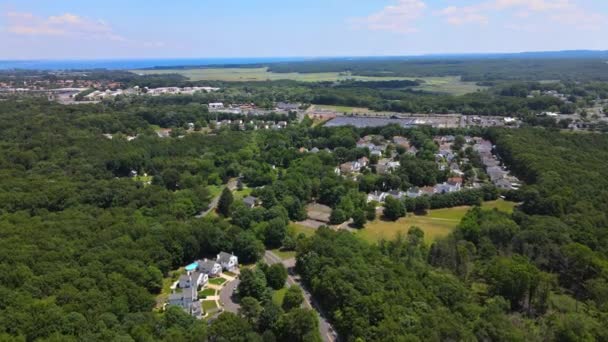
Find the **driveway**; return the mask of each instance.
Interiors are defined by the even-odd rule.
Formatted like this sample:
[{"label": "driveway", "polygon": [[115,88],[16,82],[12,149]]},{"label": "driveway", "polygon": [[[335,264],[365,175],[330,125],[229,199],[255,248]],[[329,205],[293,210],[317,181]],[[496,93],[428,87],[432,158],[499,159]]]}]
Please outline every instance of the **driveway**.
[{"label": "driveway", "polygon": [[[221,195],[221,191],[220,194],[212,199],[208,207],[208,209],[203,211],[199,214],[195,216],[195,217],[199,219],[204,217],[206,216],[217,208]],[[230,179],[226,186],[226,187],[232,191],[236,190],[237,184],[237,178],[232,178],[234,179]]]},{"label": "driveway", "polygon": [[288,270],[288,274],[287,283],[289,286],[298,285],[303,291],[305,301],[304,304],[306,308],[315,310],[318,314],[320,335],[324,341],[332,342],[336,340],[335,330],[327,320],[326,317],[308,290],[302,282],[300,277],[295,272],[295,258],[283,260],[270,251],[266,251],[264,257],[265,262],[270,265],[278,263],[282,263]]},{"label": "driveway", "polygon": [[226,312],[237,313],[240,306],[237,301],[238,299],[235,293],[235,291],[240,283],[240,279],[236,278],[236,279],[227,283],[220,291],[220,302]]}]

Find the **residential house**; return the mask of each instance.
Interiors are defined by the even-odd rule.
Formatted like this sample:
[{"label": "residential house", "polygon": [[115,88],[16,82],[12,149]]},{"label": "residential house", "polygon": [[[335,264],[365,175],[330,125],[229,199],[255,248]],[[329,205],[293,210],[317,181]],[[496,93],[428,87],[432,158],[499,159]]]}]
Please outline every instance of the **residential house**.
[{"label": "residential house", "polygon": [[448,179],[447,183],[452,186],[455,187],[456,191],[460,191],[462,187],[463,182],[463,178],[459,177],[453,177]]},{"label": "residential house", "polygon": [[218,263],[216,261],[210,260],[204,259],[206,260],[198,261],[197,264],[197,271],[207,275],[211,278],[220,276],[222,272],[222,266]]},{"label": "residential house", "polygon": [[486,140],[483,140],[483,139],[479,141],[473,146],[474,151],[475,151],[481,154],[486,153],[491,153],[493,147],[491,142]]},{"label": "residential house", "polygon": [[208,104],[208,108],[211,110],[219,109],[223,109],[224,108],[224,104],[220,102],[216,103],[210,103]]},{"label": "residential house", "polygon": [[357,160],[357,161],[361,166],[361,168],[367,167],[369,164],[369,159],[366,157],[362,157]]},{"label": "residential house", "polygon": [[181,292],[176,292],[169,295],[168,301],[168,305],[181,307],[185,312],[195,317],[202,317],[203,311],[200,302],[198,299],[198,293],[197,288],[191,287],[182,290]]},{"label": "residential house", "polygon": [[493,183],[498,188],[506,190],[511,190],[514,188],[512,183],[506,179],[502,178],[504,179],[499,179]]},{"label": "residential house", "polygon": [[411,187],[407,190],[406,195],[407,197],[411,198],[415,198],[419,197],[423,195],[422,191],[417,187]]},{"label": "residential house", "polygon": [[441,184],[437,184],[435,187],[435,193],[439,194],[443,194],[455,192],[459,191],[461,189],[461,185],[459,184],[451,184],[447,182],[445,182]]},{"label": "residential house", "polygon": [[258,198],[252,196],[248,196],[243,199],[243,203],[246,204],[244,205],[251,209],[258,205]]},{"label": "residential house", "polygon": [[183,289],[187,289],[193,287],[199,289],[205,285],[208,281],[208,275],[197,271],[189,272],[181,276],[178,281],[178,288]]},{"label": "residential house", "polygon": [[385,192],[375,191],[373,192],[368,194],[367,198],[367,202],[369,203],[374,201],[377,202],[381,203],[385,201],[387,195],[389,195]]},{"label": "residential house", "polygon": [[370,152],[370,156],[382,157],[382,151],[377,149],[375,149]]},{"label": "residential house", "polygon": [[407,195],[405,192],[397,190],[392,190],[388,192],[388,196],[392,197],[396,199],[400,200],[406,197]]},{"label": "residential house", "polygon": [[408,139],[404,137],[399,136],[395,136],[394,138],[393,136],[393,143],[398,146],[404,147],[406,149],[410,148],[410,144]]},{"label": "residential house", "polygon": [[373,201],[381,203],[385,202],[385,201],[387,197],[391,197],[400,200],[408,195],[405,192],[397,190],[392,190],[388,192],[384,192],[376,191],[369,194],[368,193],[367,201],[368,203]]},{"label": "residential house", "polygon": [[392,159],[382,159],[380,160],[379,160],[376,166],[376,173],[381,175],[390,173],[391,172],[400,167],[400,162],[391,160]]},{"label": "residential house", "polygon": [[338,174],[350,174],[360,172],[362,168],[366,167],[369,163],[369,159],[365,157],[364,157],[352,162],[347,162],[340,165]]},{"label": "residential house", "polygon": [[223,252],[219,252],[221,253],[217,255],[217,263],[219,263],[224,271],[230,271],[232,272],[238,269],[238,260],[237,256],[234,255],[229,253]]},{"label": "residential house", "polygon": [[421,187],[420,191],[422,194],[423,195],[429,195],[431,196],[435,194],[436,192],[436,191],[435,187],[427,186],[422,188]]},{"label": "residential house", "polygon": [[487,167],[486,171],[492,182],[502,179],[506,176],[507,172],[502,169],[501,167],[497,166]]}]

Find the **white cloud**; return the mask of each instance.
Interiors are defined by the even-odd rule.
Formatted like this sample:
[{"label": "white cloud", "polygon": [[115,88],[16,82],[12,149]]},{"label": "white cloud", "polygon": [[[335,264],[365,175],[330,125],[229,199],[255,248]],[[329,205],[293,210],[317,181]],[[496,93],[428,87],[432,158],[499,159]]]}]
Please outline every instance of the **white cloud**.
[{"label": "white cloud", "polygon": [[380,11],[363,18],[357,18],[352,21],[357,27],[363,27],[372,30],[379,30],[405,34],[418,31],[413,23],[422,16],[427,6],[422,0],[397,0],[395,4],[387,6]]},{"label": "white cloud", "polygon": [[[583,29],[585,30],[598,28],[606,20],[603,15],[589,12],[575,3],[573,0],[491,0],[468,6],[453,6],[447,7],[437,13],[445,18],[446,22],[453,25],[472,24],[488,24],[490,15],[507,15],[515,20],[524,20],[531,19],[535,16],[543,21],[550,21],[556,24],[566,24],[570,25],[575,29]],[[523,28],[529,26],[530,22],[525,22],[517,23],[511,22],[507,25],[513,28],[519,25]]]},{"label": "white cloud", "polygon": [[446,20],[449,24],[456,25],[460,25],[473,23],[482,24],[486,25],[489,21],[487,16],[486,16],[474,6],[460,7],[451,6],[446,8],[445,8],[439,12],[440,15],[445,16]]},{"label": "white cloud", "polygon": [[136,48],[157,49],[165,47],[165,43],[158,41],[136,41],[125,37],[115,32],[111,25],[104,21],[99,19],[93,19],[69,13],[58,15],[45,17],[37,16],[32,13],[22,12],[8,12],[4,14],[6,21],[5,27],[0,27],[0,32],[4,32],[17,36],[44,37],[52,37],[65,40],[66,42],[79,43],[86,41],[94,40],[118,43],[124,46],[128,46]]},{"label": "white cloud", "polygon": [[126,41],[125,38],[115,33],[110,25],[100,20],[95,20],[68,13],[56,16],[44,17],[35,16],[33,13],[13,12],[9,12],[5,14],[7,20],[7,24],[6,31],[16,35],[39,36],[54,36],[83,38],[119,41]]}]

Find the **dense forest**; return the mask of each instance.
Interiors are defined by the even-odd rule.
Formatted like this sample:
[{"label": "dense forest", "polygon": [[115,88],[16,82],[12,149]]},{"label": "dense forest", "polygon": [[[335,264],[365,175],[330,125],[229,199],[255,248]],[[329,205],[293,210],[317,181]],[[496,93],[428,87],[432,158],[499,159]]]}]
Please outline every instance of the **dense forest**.
[{"label": "dense forest", "polygon": [[470,211],[451,235],[430,245],[424,243],[422,231],[413,226],[407,235],[371,247],[347,233],[321,231],[311,240],[298,246],[298,269],[346,340],[397,341],[407,336],[408,340],[573,341],[588,340],[605,341],[608,337],[605,323],[608,319],[608,254],[606,250],[606,178],[604,168],[608,138],[604,135],[591,134],[585,135],[554,132],[536,129],[489,131],[504,161],[530,185],[516,195],[524,202],[513,215],[476,208]]},{"label": "dense forest", "polygon": [[[473,128],[468,130],[406,129],[396,126],[364,129],[315,127],[309,119],[282,130],[238,131],[228,127],[210,133],[182,128],[191,121],[203,127],[215,117],[204,104],[208,95],[128,98],[92,105],[64,106],[39,99],[0,101],[0,282],[0,337],[7,340],[42,341],[170,340],[187,341],[318,341],[318,324],[312,311],[298,308],[302,295],[290,288],[282,307],[271,302],[269,292],[284,282],[285,271],[259,263],[254,270],[243,272],[239,291],[243,308],[239,314],[222,314],[210,323],[192,318],[179,309],[155,310],[155,300],[170,272],[192,261],[224,251],[233,251],[242,262],[252,265],[259,261],[265,249],[297,250],[297,270],[341,336],[347,341],[448,340],[578,340],[606,340],[608,333],[602,323],[607,320],[608,258],[605,208],[608,204],[605,163],[608,141],[604,135],[561,133],[544,129],[492,130]],[[372,246],[349,233],[321,229],[310,239],[289,230],[288,223],[306,218],[305,205],[313,201],[329,206],[337,223],[352,218],[362,226],[376,216],[375,208],[366,203],[365,193],[437,184],[449,177],[432,162],[437,148],[431,137],[440,134],[483,136],[492,139],[505,163],[529,185],[506,195],[523,203],[513,215],[473,208],[451,235],[428,246],[421,231],[413,227],[407,235]],[[415,159],[396,149],[402,167],[385,176],[365,171],[357,181],[336,175],[335,165],[370,154],[368,150],[355,147],[359,138],[372,134],[384,137],[405,136],[419,150]],[[500,194],[492,187],[454,195],[434,196],[431,201],[392,203],[403,215],[416,210],[479,203]],[[194,217],[209,206],[214,190],[234,179],[249,187],[263,205],[251,209],[229,194],[222,194],[217,215],[199,219]],[[177,133],[161,139],[154,130],[172,127]],[[231,90],[220,96],[256,96],[256,87],[247,95]],[[280,90],[278,85],[263,92],[262,100]],[[517,85],[500,90],[517,94]],[[301,152],[317,147],[318,153]]]},{"label": "dense forest", "polygon": [[608,66],[605,62],[605,57],[596,56],[595,58],[515,58],[511,57],[499,58],[468,58],[448,57],[426,58],[397,58],[390,60],[370,59],[332,60],[319,61],[287,62],[269,65],[270,71],[281,73],[297,72],[304,73],[333,72],[350,72],[355,75],[362,76],[395,76],[418,77],[443,76],[462,76],[463,80],[468,81],[525,80],[529,81],[552,80],[575,80],[582,81],[593,80],[604,81],[608,80]]}]

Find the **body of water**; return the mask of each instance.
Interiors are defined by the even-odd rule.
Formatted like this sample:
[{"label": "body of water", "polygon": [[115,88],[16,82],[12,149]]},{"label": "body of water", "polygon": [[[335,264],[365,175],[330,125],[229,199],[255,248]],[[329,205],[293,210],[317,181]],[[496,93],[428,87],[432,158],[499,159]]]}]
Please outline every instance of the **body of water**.
[{"label": "body of water", "polygon": [[18,61],[10,60],[0,60],[0,70],[26,69],[29,70],[73,70],[96,69],[124,70],[133,69],[142,69],[160,67],[202,66],[219,65],[232,65],[257,64],[299,61],[310,60],[312,58],[286,57],[284,58],[210,58],[188,59],[127,59],[105,60],[22,60]]}]

